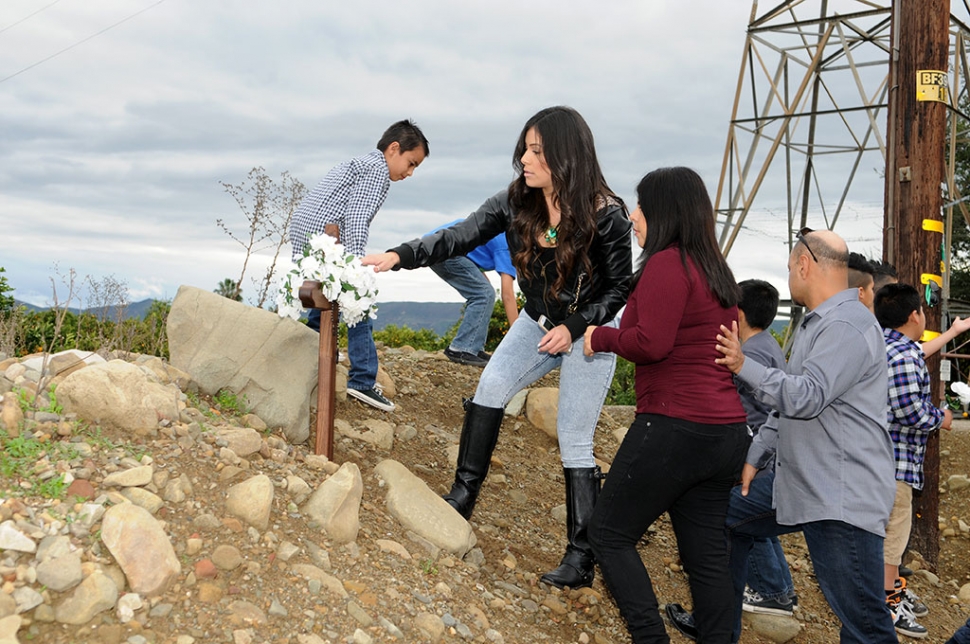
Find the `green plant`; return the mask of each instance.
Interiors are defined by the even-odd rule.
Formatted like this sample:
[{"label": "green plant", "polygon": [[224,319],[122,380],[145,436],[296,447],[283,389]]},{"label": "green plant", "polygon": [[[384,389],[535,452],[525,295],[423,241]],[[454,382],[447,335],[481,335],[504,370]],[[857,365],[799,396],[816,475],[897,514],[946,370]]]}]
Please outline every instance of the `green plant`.
[{"label": "green plant", "polygon": [[433,560],[429,558],[420,561],[420,566],[425,575],[433,576],[438,574],[438,570],[435,565]]},{"label": "green plant", "polygon": [[617,356],[616,367],[612,383],[606,398],[605,403],[611,405],[636,405],[635,378],[635,364]]},{"label": "green plant", "polygon": [[57,403],[56,394],[55,392],[56,386],[52,384],[49,390],[48,397],[49,403],[46,409],[40,411],[47,411],[61,415],[63,412],[63,406]]},{"label": "green plant", "polygon": [[220,389],[213,398],[213,401],[221,412],[239,415],[244,415],[248,413],[248,402],[244,396],[238,396],[229,389]]}]

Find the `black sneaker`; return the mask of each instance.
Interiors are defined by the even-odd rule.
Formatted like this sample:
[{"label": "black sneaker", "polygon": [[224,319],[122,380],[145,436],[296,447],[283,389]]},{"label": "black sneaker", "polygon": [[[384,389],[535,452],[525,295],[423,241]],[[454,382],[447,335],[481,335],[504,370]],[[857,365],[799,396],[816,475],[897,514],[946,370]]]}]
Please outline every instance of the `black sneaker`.
[{"label": "black sneaker", "polygon": [[665,608],[665,612],[669,621],[674,628],[690,640],[697,641],[698,634],[692,613],[687,612],[679,603],[668,603]]},{"label": "black sneaker", "polygon": [[486,353],[484,350],[478,352],[477,356],[487,362],[491,359],[491,354]]},{"label": "black sneaker", "polygon": [[928,631],[926,628],[918,623],[906,604],[900,600],[900,593],[896,593],[891,598],[887,599],[896,631],[901,634],[916,639],[921,639],[927,637]]},{"label": "black sneaker", "polygon": [[392,411],[396,408],[393,403],[383,396],[381,392],[376,385],[372,388],[367,390],[360,390],[348,388],[346,393],[364,403],[384,411]]},{"label": "black sneaker", "polygon": [[484,367],[489,361],[478,354],[474,354],[469,352],[459,351],[455,351],[447,347],[444,351],[446,357],[453,362],[460,364],[480,367]]},{"label": "black sneaker", "polygon": [[747,612],[753,613],[779,615],[784,616],[792,616],[793,612],[793,604],[791,600],[786,598],[785,601],[769,599],[762,597],[759,593],[746,587],[742,605],[742,609]]},{"label": "black sneaker", "polygon": [[913,570],[906,566],[900,565],[898,569],[898,573],[900,577],[904,578],[908,578],[913,574]]}]

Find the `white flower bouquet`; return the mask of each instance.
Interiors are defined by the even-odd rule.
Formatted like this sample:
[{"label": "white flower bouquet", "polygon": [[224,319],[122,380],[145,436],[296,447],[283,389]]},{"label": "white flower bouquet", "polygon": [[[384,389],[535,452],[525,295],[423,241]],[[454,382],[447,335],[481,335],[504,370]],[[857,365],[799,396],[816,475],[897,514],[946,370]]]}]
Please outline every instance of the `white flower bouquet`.
[{"label": "white flower bouquet", "polygon": [[299,319],[302,306],[299,297],[299,290],[305,280],[320,281],[323,295],[329,300],[338,304],[345,323],[349,326],[354,326],[367,317],[376,318],[377,281],[373,270],[362,265],[359,258],[347,252],[344,247],[331,236],[324,234],[319,234],[311,237],[302,257],[297,260],[292,268],[286,271],[277,299],[279,316]]}]

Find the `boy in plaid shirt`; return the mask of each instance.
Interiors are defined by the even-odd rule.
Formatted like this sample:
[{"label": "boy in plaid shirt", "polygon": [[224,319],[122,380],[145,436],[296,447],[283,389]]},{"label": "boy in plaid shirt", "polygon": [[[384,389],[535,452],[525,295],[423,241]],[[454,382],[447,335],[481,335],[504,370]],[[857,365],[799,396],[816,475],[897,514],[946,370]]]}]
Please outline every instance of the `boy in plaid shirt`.
[{"label": "boy in plaid shirt", "polygon": [[[323,233],[327,224],[339,224],[341,242],[347,251],[359,257],[365,255],[371,223],[385,200],[390,183],[409,178],[429,153],[428,142],[419,128],[411,120],[402,120],[393,124],[385,131],[373,151],[335,166],[303,200],[295,212],[291,223],[289,235],[294,263],[302,254],[312,235]],[[346,393],[364,403],[385,411],[392,411],[395,405],[384,396],[376,382],[378,371],[378,359],[370,318],[366,318],[347,330],[350,366]],[[308,315],[308,327],[319,332],[320,311],[312,308]]]},{"label": "boy in plaid shirt", "polygon": [[899,577],[898,570],[910,535],[912,519],[912,491],[923,488],[923,462],[929,433],[940,428],[950,429],[952,418],[950,410],[939,409],[931,404],[930,378],[918,340],[925,329],[926,321],[918,291],[910,285],[896,283],[885,286],[876,293],[874,308],[878,322],[884,329],[889,369],[889,428],[894,447],[897,495],[887,528],[884,547],[885,589],[897,632],[916,638],[926,637],[928,631],[914,619],[929,611],[906,586],[905,580]]}]

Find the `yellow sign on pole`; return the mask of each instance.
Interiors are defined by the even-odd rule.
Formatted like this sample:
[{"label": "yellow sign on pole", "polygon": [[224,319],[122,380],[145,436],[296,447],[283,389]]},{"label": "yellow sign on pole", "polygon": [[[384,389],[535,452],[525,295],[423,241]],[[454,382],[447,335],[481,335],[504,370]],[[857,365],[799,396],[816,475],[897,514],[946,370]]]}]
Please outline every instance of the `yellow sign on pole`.
[{"label": "yellow sign on pole", "polygon": [[934,101],[938,102],[949,103],[948,76],[946,71],[928,70],[918,70],[916,87],[917,91],[916,96],[918,102],[927,101]]}]

